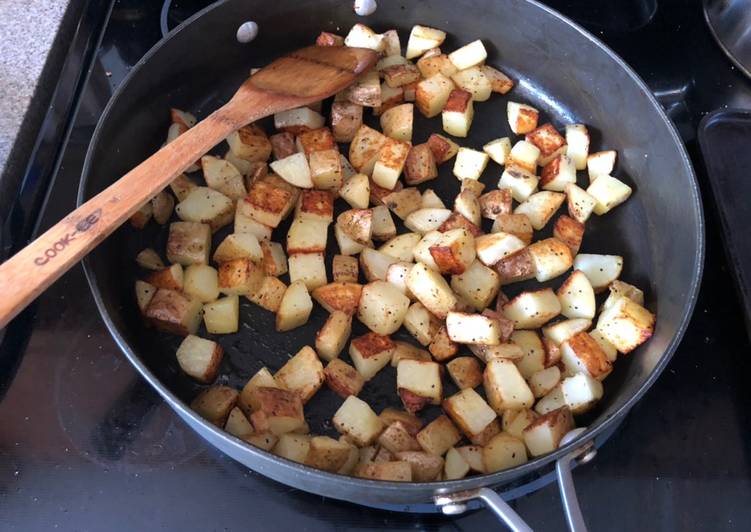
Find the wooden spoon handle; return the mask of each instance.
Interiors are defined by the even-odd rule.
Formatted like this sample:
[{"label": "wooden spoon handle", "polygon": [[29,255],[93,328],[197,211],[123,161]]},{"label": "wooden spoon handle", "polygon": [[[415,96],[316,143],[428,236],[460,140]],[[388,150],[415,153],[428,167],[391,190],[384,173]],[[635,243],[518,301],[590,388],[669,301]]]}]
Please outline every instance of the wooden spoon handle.
[{"label": "wooden spoon handle", "polygon": [[71,213],[0,266],[0,328],[4,327],[22,310],[64,273],[121,225],[145,203],[163,189],[177,176],[232,132],[243,125],[234,112],[231,102],[188,130]]}]

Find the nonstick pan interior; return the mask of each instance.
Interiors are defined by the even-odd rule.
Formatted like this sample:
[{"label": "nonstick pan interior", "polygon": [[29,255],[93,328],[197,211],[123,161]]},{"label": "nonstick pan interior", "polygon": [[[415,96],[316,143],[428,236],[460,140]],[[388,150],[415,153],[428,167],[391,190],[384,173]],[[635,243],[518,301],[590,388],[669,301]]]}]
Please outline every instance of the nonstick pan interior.
[{"label": "nonstick pan interior", "polygon": [[[592,134],[592,151],[609,148],[618,150],[617,177],[634,187],[633,198],[604,217],[588,221],[581,252],[622,254],[626,259],[622,279],[644,288],[648,307],[657,313],[657,327],[653,339],[634,353],[620,359],[605,383],[605,396],[596,409],[577,424],[597,427],[620,411],[654,379],[674,347],[692,309],[703,258],[703,226],[695,182],[688,160],[671,126],[645,88],[610,53],[547,10],[525,0],[382,2],[374,16],[355,17],[349,2],[312,0],[308,1],[247,2],[237,0],[222,2],[176,32],[160,49],[147,55],[119,90],[100,123],[88,155],[81,197],[89,198],[161,146],[169,124],[168,109],[176,106],[203,117],[226,101],[253,67],[262,66],[285,52],[310,44],[321,30],[344,34],[357,21],[381,31],[396,27],[405,46],[411,25],[418,23],[445,29],[449,35],[443,49],[449,51],[480,37],[489,51],[488,63],[502,69],[519,83],[509,94],[475,104],[475,119],[468,139],[457,139],[460,145],[478,149],[490,139],[511,135],[506,117],[507,100],[531,103],[560,130],[566,123],[586,122]],[[100,308],[119,343],[150,380],[155,380],[186,404],[201,390],[179,370],[174,354],[181,339],[145,328],[134,302],[133,283],[140,273],[133,258],[144,246],[164,251],[167,230],[152,223],[142,232],[123,226],[86,260],[87,272]],[[263,365],[275,371],[303,345],[311,344],[328,314],[317,305],[307,325],[284,334],[274,332],[274,315],[244,300],[241,304],[241,330],[236,334],[213,337],[226,349],[218,382],[239,388]],[[305,407],[312,433],[336,434],[329,421],[342,400],[324,386]],[[377,412],[387,406],[401,406],[395,391],[395,370],[389,366],[365,386],[361,395]],[[460,188],[448,162],[441,167],[439,178],[418,188],[434,188],[449,206]],[[440,132],[440,118],[428,120],[416,113],[413,143],[424,142],[431,132]],[[250,44],[239,44],[235,37],[236,28],[247,19],[259,22],[260,36]],[[496,188],[502,169],[492,161],[481,179],[489,189]],[[550,461],[550,457],[532,461],[526,467],[493,476],[497,483]],[[503,288],[510,297],[530,285],[515,284]],[[275,231],[273,239],[283,242],[288,223]],[[231,440],[213,433],[210,439],[221,447]],[[215,246],[231,231],[231,226],[214,235]],[[335,238],[330,230],[328,257],[336,252]],[[230,454],[236,457],[245,452],[235,440]],[[367,332],[355,319],[352,336]],[[439,409],[428,409],[422,417],[432,419]],[[446,378],[445,396],[456,391]],[[415,343],[406,332],[394,336]],[[366,121],[377,126],[377,121],[366,111]],[[556,288],[566,276],[547,284]],[[269,462],[253,464],[262,470]],[[255,460],[261,451],[250,451]]]}]

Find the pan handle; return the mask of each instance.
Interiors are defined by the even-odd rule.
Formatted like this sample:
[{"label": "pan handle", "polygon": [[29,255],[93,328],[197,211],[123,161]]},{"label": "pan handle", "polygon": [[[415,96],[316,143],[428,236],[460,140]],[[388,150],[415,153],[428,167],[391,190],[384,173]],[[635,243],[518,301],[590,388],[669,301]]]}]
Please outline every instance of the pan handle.
[{"label": "pan handle", "polygon": [[[467,510],[466,502],[476,499],[481,500],[485,506],[495,513],[509,529],[515,532],[531,532],[532,530],[525,522],[502,498],[498,493],[488,488],[479,488],[460,492],[437,494],[434,498],[434,502],[445,515],[457,515],[463,513]],[[556,461],[556,472],[563,506],[568,526],[571,532],[587,532],[587,528],[578,502],[571,472],[573,465],[587,463],[595,457],[597,452],[592,441],[590,441],[566,454]],[[578,428],[566,434],[559,445],[563,446],[576,438],[586,429]]]}]

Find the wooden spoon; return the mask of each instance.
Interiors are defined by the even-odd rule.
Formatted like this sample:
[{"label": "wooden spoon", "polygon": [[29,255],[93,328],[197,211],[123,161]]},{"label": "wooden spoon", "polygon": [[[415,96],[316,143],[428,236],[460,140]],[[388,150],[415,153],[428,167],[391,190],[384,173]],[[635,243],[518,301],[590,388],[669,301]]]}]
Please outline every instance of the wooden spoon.
[{"label": "wooden spoon", "polygon": [[244,82],[229,102],[161,149],[100,193],[85,203],[0,266],[0,329],[4,326],[41,293],[124,222],[142,206],[197,160],[234,131],[251,122],[281,111],[314,103],[332,95],[347,87],[361,74],[373,66],[378,58],[377,53],[367,49],[343,47],[308,47],[281,58],[257,72]]}]

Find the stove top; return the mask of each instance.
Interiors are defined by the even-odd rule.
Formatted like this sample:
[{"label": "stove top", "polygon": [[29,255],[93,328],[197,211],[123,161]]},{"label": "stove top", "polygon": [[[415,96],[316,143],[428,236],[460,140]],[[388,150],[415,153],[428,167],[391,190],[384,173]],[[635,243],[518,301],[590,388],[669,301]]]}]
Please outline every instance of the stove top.
[{"label": "stove top", "polygon": [[[95,307],[81,268],[76,266],[3,333],[0,354],[0,526],[4,530],[116,530],[185,529],[189,530],[388,529],[470,530],[497,527],[497,519],[485,510],[451,518],[368,509],[311,495],[280,485],[252,472],[213,449],[189,429],[136,374],[111,339]],[[644,78],[676,123],[694,161],[707,208],[707,261],[701,294],[689,330],[665,373],[590,463],[575,470],[577,490],[586,521],[592,530],[748,530],[751,526],[751,446],[749,442],[751,391],[746,382],[751,366],[741,312],[721,244],[721,238],[695,136],[697,124],[706,113],[721,107],[751,107],[751,82],[738,73],[716,45],[705,25],[699,0],[551,0],[546,3],[575,19],[613,48]],[[32,160],[11,213],[4,214],[2,252],[6,255],[20,245],[34,227],[46,229],[73,207],[84,155],[102,108],[130,68],[162,37],[162,27],[171,28],[211,2],[179,0],[160,2],[121,0],[113,3],[80,0],[81,17]],[[556,485],[550,484],[511,503],[534,529],[563,530],[565,526]]]}]

